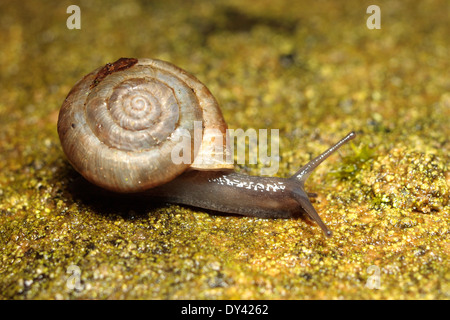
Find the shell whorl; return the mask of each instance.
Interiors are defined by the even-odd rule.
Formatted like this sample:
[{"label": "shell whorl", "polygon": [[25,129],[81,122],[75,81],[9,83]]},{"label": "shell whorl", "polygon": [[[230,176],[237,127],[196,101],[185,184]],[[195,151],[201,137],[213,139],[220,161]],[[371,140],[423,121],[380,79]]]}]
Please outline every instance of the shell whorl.
[{"label": "shell whorl", "polygon": [[[202,121],[204,127],[218,128],[225,133],[226,126],[216,101],[207,88],[193,76],[173,65],[159,60],[122,58],[115,62],[93,71],[78,82],[68,95],[61,108],[58,121],[58,131],[63,149],[72,165],[88,180],[106,189],[121,192],[133,192],[142,191],[168,182],[186,170],[191,164],[174,164],[171,160],[171,153],[173,149],[187,133],[194,138],[194,121]],[[199,150],[195,150],[192,142],[191,153],[192,160]]]}]

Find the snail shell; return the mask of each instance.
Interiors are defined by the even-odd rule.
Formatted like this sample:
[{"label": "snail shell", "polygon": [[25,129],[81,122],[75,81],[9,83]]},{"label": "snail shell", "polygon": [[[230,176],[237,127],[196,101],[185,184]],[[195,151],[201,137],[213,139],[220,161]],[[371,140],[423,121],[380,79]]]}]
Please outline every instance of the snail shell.
[{"label": "snail shell", "polygon": [[214,139],[207,134],[203,135],[201,146],[194,148],[193,138],[191,148],[191,159],[214,150],[215,154],[208,159],[225,159],[221,161],[187,164],[174,164],[170,157],[173,149],[187,133],[194,138],[194,121],[202,121],[204,134],[213,128],[223,133],[223,142],[227,141],[226,136],[226,125],[216,100],[205,86],[193,76],[170,63],[158,60],[122,58],[113,63],[97,69],[77,82],[66,98],[60,110],[58,121],[58,132],[64,152],[75,169],[91,182],[106,189],[119,192],[138,192],[161,185],[173,179],[189,168],[196,170],[216,170],[233,169],[232,164],[226,163],[228,148],[225,142],[220,150],[212,146]]}]

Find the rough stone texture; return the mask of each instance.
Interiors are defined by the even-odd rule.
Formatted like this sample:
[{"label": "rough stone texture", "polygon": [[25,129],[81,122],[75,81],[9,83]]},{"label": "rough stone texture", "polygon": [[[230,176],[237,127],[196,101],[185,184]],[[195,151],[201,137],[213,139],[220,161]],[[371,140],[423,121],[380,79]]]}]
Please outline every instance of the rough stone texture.
[{"label": "rough stone texture", "polygon": [[[444,299],[450,298],[449,243],[449,135],[450,100],[448,24],[449,1],[377,1],[382,13],[382,30],[368,30],[366,24],[368,2],[265,1],[203,1],[147,3],[143,1],[79,2],[82,14],[82,30],[67,30],[66,25],[68,2],[2,1],[0,5],[0,80],[0,299],[144,298],[163,299]],[[335,235],[327,240],[317,226],[305,220],[268,220],[216,214],[180,206],[148,203],[143,200],[98,195],[71,167],[62,153],[56,131],[56,120],[60,105],[75,82],[93,69],[122,57],[151,57],[169,61],[196,75],[217,97],[230,128],[280,129],[280,166],[277,176],[287,176],[349,131],[356,130],[359,138],[319,167],[307,183],[308,191],[318,193],[314,206]],[[238,166],[240,171],[257,175],[262,164]],[[368,288],[378,271],[380,288]],[[81,282],[73,287],[78,274]]]}]

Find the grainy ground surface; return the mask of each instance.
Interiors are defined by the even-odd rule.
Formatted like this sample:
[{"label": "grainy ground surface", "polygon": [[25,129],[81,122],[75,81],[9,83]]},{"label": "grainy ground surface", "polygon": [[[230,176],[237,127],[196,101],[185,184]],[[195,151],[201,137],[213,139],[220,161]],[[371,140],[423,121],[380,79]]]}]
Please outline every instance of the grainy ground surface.
[{"label": "grainy ground surface", "polygon": [[[446,299],[450,298],[449,243],[449,130],[450,102],[449,1],[375,1],[381,8],[381,30],[368,30],[366,8],[374,1],[238,1],[167,1],[148,4],[144,1],[2,1],[0,5],[0,264],[0,299],[133,299]],[[281,165],[276,175],[284,178],[352,129],[358,133],[358,138],[320,166],[307,182],[308,191],[319,194],[314,205],[335,236],[327,240],[316,225],[305,220],[268,220],[216,214],[185,207],[95,195],[69,164],[61,149],[56,131],[57,111],[73,84],[89,71],[121,57],[151,57],[170,61],[196,75],[216,95],[230,128],[279,128]],[[67,6],[78,3],[82,14],[81,30],[66,29]],[[240,172],[258,175],[261,164],[237,166]],[[379,289],[369,288],[373,281],[379,275]],[[74,290],[70,285],[79,275],[80,283]]]}]

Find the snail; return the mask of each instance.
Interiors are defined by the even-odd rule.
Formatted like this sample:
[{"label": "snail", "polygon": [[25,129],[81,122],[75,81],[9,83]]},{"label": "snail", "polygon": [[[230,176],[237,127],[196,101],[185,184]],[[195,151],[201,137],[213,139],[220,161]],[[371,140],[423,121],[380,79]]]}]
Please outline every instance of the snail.
[{"label": "snail", "polygon": [[[160,197],[164,201],[227,213],[264,218],[289,218],[304,213],[317,223],[327,237],[331,237],[332,233],[314,209],[304,188],[305,182],[314,169],[341,146],[356,136],[353,131],[336,144],[304,166],[289,178],[254,176],[233,172],[233,163],[224,160],[230,153],[226,141],[227,127],[217,102],[209,90],[194,76],[167,62],[151,59],[122,58],[91,72],[75,84],[64,101],[59,114],[57,128],[63,150],[72,166],[91,183],[114,192],[131,193],[143,193],[153,197]],[[201,143],[185,151],[193,161],[173,163],[173,151],[184,138],[195,135],[195,123],[201,123]],[[211,131],[220,133],[222,137],[207,135]],[[199,158],[212,161],[195,161]]]}]

